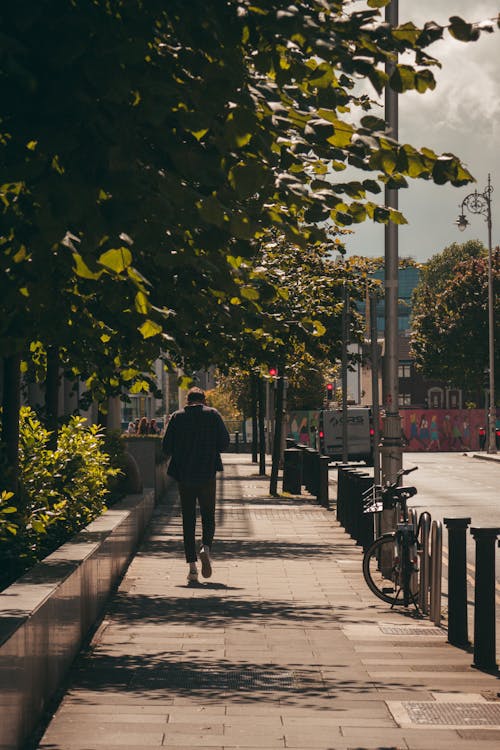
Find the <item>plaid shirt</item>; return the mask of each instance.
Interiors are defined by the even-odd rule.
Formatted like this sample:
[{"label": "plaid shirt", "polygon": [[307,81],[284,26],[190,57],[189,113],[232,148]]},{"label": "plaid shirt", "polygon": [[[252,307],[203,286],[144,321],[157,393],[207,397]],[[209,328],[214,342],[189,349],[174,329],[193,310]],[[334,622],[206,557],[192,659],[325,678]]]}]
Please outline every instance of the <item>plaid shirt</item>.
[{"label": "plaid shirt", "polygon": [[220,453],[228,448],[229,442],[229,435],[221,416],[217,410],[200,403],[187,406],[173,413],[168,424],[163,440],[163,451],[165,455],[171,457],[167,473],[180,482],[199,483],[207,481],[215,477],[217,471],[223,471]]}]

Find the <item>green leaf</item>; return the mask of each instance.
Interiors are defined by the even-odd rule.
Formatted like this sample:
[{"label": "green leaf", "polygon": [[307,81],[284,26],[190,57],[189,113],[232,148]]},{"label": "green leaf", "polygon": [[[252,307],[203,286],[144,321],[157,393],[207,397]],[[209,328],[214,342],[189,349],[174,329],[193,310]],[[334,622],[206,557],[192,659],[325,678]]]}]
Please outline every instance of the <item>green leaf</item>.
[{"label": "green leaf", "polygon": [[404,24],[397,27],[392,30],[392,35],[395,39],[407,42],[412,46],[414,46],[418,40],[420,36],[420,29],[415,26],[412,22],[408,22]]},{"label": "green leaf", "polygon": [[390,85],[396,92],[401,93],[415,88],[415,73],[414,69],[406,65],[397,65],[393,73],[390,77]]},{"label": "green leaf", "polygon": [[222,227],[224,223],[224,211],[220,203],[216,197],[212,195],[198,201],[196,205],[199,211],[200,215],[205,221],[218,227]]},{"label": "green leaf", "polygon": [[148,318],[138,329],[145,340],[153,336],[157,335],[162,332],[162,327],[158,324]]},{"label": "green leaf", "polygon": [[268,173],[262,164],[254,161],[247,163],[239,163],[229,171],[228,178],[231,185],[241,198],[245,199],[250,197],[264,187],[268,178]]},{"label": "green leaf", "polygon": [[142,292],[137,292],[135,299],[135,307],[137,311],[141,314],[146,315],[150,311],[151,307],[149,300],[146,294]]},{"label": "green leaf", "polygon": [[480,35],[480,31],[472,24],[466,22],[461,18],[457,16],[453,16],[449,18],[449,25],[448,29],[450,34],[457,40],[465,42],[476,41]]},{"label": "green leaf", "polygon": [[436,81],[431,71],[429,70],[424,70],[416,73],[415,78],[415,88],[418,93],[424,93],[429,89],[434,90],[436,86]]},{"label": "green leaf", "polygon": [[98,262],[101,265],[115,273],[120,274],[130,266],[132,262],[132,254],[128,247],[123,246],[118,248],[108,250],[99,257]]},{"label": "green leaf", "polygon": [[247,286],[241,287],[240,293],[243,298],[253,301],[258,300],[260,296],[258,292],[255,288]]},{"label": "green leaf", "polygon": [[95,280],[99,279],[103,272],[92,272],[88,267],[79,253],[73,251],[73,258],[75,265],[75,272],[79,277],[89,279]]},{"label": "green leaf", "polygon": [[386,122],[383,119],[370,115],[361,118],[360,122],[363,128],[368,129],[372,131],[385,131],[387,126]]}]

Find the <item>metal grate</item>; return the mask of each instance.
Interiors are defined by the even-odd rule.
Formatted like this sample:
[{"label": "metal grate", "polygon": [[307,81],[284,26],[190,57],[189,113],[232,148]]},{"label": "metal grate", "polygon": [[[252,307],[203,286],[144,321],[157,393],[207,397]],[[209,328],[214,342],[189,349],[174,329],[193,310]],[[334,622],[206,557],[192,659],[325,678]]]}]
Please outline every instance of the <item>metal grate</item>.
[{"label": "metal grate", "polygon": [[438,628],[434,628],[428,627],[422,628],[407,626],[395,626],[381,625],[379,628],[383,634],[394,635],[431,636],[443,636],[445,635],[444,631]]},{"label": "metal grate", "polygon": [[287,690],[298,686],[297,677],[294,672],[249,669],[241,670],[194,669],[190,668],[183,669],[171,668],[157,670],[153,673],[137,671],[130,684],[134,687],[145,687],[199,690],[215,689],[220,690],[247,690],[251,689],[260,690]]},{"label": "metal grate", "polygon": [[464,703],[426,702],[402,702],[403,706],[406,710],[411,721],[417,724],[422,724],[464,726],[500,726],[500,703]]}]

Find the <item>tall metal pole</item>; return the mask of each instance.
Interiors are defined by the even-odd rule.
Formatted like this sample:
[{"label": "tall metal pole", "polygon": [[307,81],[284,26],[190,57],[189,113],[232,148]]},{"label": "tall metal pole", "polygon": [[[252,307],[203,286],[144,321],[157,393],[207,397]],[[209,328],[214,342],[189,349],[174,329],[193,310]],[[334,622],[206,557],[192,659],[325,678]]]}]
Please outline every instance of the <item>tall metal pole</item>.
[{"label": "tall metal pole", "polygon": [[347,352],[349,328],[349,296],[346,282],[344,280],[343,291],[342,328],[342,354],[341,369],[342,391],[342,461],[344,464],[348,462],[348,415],[347,401],[348,395],[347,391],[348,387],[348,359]]},{"label": "tall metal pole", "polygon": [[497,453],[496,444],[496,415],[495,392],[495,355],[494,327],[495,305],[492,260],[492,226],[491,195],[493,191],[490,174],[488,174],[488,183],[483,193],[474,192],[465,197],[461,205],[461,212],[456,223],[460,231],[465,230],[469,223],[465,215],[465,208],[472,213],[481,214],[486,217],[488,232],[488,349],[489,371],[489,395],[487,412],[488,422],[488,430],[487,453]]},{"label": "tall metal pole", "polygon": [[490,173],[488,175],[488,186],[485,192],[487,203],[488,248],[488,337],[489,343],[488,347],[489,355],[489,400],[488,423],[488,453],[493,454],[497,453],[496,444],[496,415],[495,392],[495,373],[494,352],[495,348],[494,335],[494,309],[495,305],[493,285],[492,252],[492,227],[491,204],[491,196],[492,190]]},{"label": "tall metal pole", "polygon": [[380,413],[379,404],[379,363],[378,340],[377,313],[376,315],[377,299],[375,295],[371,295],[369,300],[370,310],[370,328],[371,350],[372,391],[372,414],[374,434],[373,436],[374,444],[373,450],[374,470],[374,480],[375,484],[380,484],[380,454],[379,443],[380,439],[379,418]]},{"label": "tall metal pole", "polygon": [[[397,471],[402,467],[401,423],[399,412],[398,349],[398,226],[390,221],[385,228],[385,346],[383,376],[383,406],[385,410],[381,451],[382,461],[382,483],[395,481]],[[392,138],[398,140],[398,94],[389,87],[385,89],[385,116]],[[386,8],[385,21],[393,27],[398,25],[398,0],[393,0]],[[393,209],[398,209],[398,190],[386,188],[385,193],[385,204]],[[390,76],[394,69],[394,63],[386,63],[386,71]]]}]

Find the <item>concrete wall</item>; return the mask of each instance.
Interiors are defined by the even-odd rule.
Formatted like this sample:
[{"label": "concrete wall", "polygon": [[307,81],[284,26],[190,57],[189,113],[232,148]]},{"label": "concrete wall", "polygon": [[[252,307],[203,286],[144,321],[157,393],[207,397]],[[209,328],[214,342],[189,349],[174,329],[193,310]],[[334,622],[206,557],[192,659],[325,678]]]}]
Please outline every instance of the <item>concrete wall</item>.
[{"label": "concrete wall", "polygon": [[0,750],[19,750],[36,727],[48,703],[61,683],[65,674],[81,647],[83,640],[98,619],[106,602],[127,566],[150,519],[154,508],[154,491],[148,488],[140,495],[130,495],[91,524],[0,594]]}]

